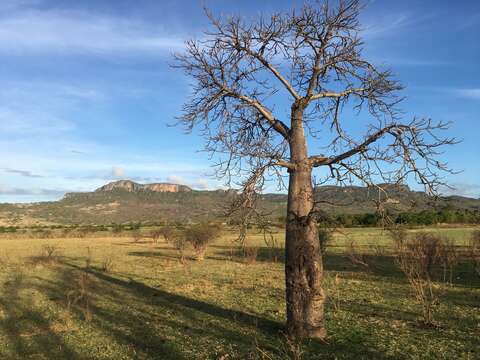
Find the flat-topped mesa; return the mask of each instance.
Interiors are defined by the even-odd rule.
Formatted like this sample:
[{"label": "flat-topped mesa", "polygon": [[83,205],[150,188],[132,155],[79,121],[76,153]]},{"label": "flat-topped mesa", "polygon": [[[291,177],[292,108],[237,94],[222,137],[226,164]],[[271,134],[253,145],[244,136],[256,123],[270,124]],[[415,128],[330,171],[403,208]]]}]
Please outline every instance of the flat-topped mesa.
[{"label": "flat-topped mesa", "polygon": [[95,190],[97,192],[106,192],[110,191],[121,190],[129,192],[149,191],[156,192],[189,192],[193,190],[185,185],[166,183],[141,184],[128,180],[120,180],[113,182],[109,183]]}]

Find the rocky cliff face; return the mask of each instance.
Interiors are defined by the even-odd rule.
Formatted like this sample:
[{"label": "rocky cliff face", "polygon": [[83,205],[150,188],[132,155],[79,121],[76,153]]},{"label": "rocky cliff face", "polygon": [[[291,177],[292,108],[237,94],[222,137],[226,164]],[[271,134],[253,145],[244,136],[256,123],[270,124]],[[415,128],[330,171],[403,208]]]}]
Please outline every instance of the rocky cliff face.
[{"label": "rocky cliff face", "polygon": [[183,185],[164,183],[140,184],[129,180],[121,180],[119,181],[111,182],[95,190],[97,192],[106,192],[110,191],[121,190],[129,192],[149,191],[156,192],[189,192],[193,190],[190,187]]}]

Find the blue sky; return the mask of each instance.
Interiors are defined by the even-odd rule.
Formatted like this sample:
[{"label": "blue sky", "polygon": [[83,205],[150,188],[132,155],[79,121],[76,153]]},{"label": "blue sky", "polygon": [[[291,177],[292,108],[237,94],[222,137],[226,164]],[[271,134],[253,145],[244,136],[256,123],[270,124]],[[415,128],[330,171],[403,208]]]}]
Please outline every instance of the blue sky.
[{"label": "blue sky", "polygon": [[[214,188],[222,184],[208,176],[212,171],[207,154],[200,152],[203,140],[194,134],[185,136],[181,128],[169,126],[179,114],[183,100],[189,93],[189,79],[170,67],[173,52],[181,51],[184,39],[200,37],[207,24],[200,1],[114,0],[2,0],[0,4],[0,143],[0,202],[16,202],[53,200],[70,191],[89,191],[111,180],[128,178],[141,182],[166,181],[184,183],[198,189]],[[448,149],[445,155],[451,166],[464,172],[448,178],[457,194],[480,197],[480,70],[480,1],[377,1],[369,1],[361,17],[366,57],[373,62],[390,66],[406,88],[402,94],[408,97],[402,105],[407,120],[414,115],[453,122],[452,135],[462,139],[462,143]],[[241,14],[249,18],[298,5],[302,1],[244,1],[206,0],[206,4],[216,15]]]}]

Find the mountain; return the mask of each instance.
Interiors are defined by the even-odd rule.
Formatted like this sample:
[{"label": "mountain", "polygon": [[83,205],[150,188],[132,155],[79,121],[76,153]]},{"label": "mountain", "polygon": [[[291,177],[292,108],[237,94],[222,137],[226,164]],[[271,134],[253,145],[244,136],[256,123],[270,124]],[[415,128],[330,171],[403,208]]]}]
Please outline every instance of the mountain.
[{"label": "mountain", "polygon": [[97,192],[118,191],[137,192],[141,191],[164,192],[171,192],[175,193],[180,192],[190,192],[193,190],[191,188],[185,185],[174,184],[168,183],[161,183],[141,184],[134,182],[130,180],[120,180],[113,182],[109,183],[95,190]]},{"label": "mountain", "polygon": [[[104,185],[92,192],[72,193],[67,194],[60,201],[26,204],[0,204],[0,226],[19,225],[24,226],[36,224],[102,224],[144,221],[175,221],[182,222],[195,221],[208,218],[212,219],[221,217],[225,208],[236,195],[236,190],[197,191],[183,185],[165,183],[141,184],[128,180],[121,180]],[[417,211],[442,208],[480,210],[480,200],[458,196],[434,198],[422,192],[413,191],[404,185],[381,184],[380,189],[355,186],[340,187],[336,186],[320,186],[315,189],[315,195],[320,209],[332,213],[375,213],[377,201],[382,201],[385,206],[393,211]],[[273,220],[286,215],[287,194],[265,194],[261,196],[260,206]]]}]

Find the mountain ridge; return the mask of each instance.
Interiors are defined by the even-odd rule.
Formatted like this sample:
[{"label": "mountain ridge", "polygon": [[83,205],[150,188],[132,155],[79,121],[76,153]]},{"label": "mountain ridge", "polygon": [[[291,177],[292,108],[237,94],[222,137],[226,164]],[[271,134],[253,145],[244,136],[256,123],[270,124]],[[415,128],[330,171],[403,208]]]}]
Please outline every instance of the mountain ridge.
[{"label": "mountain ridge", "polygon": [[169,183],[165,182],[159,183],[153,183],[143,184],[135,182],[131,180],[118,180],[106,184],[96,189],[95,192],[102,192],[119,190],[123,190],[131,192],[145,191],[160,192],[189,192],[193,190],[185,185]]},{"label": "mountain ridge", "polygon": [[[223,215],[225,207],[236,194],[237,190],[195,190],[185,185],[165,183],[140,184],[130,180],[118,180],[104,185],[93,191],[68,193],[59,201],[28,204],[0,204],[0,225],[63,224],[103,224],[148,221],[164,221],[185,222],[219,218]],[[374,213],[377,209],[378,201],[382,201],[387,209],[396,212],[416,212],[441,208],[462,209],[480,211],[480,199],[457,196],[434,198],[421,191],[412,191],[407,185],[381,184],[380,187],[388,193],[388,197],[376,188],[369,188],[358,186],[344,186],[327,185],[316,187],[315,196],[321,210],[334,214],[351,214]],[[286,215],[287,194],[271,193],[260,195],[260,207],[275,220]]]}]

